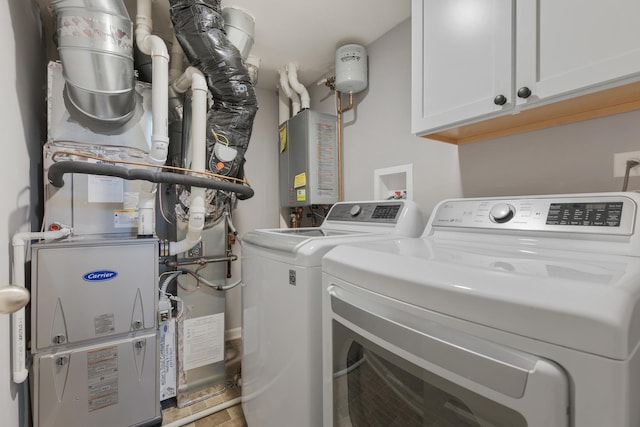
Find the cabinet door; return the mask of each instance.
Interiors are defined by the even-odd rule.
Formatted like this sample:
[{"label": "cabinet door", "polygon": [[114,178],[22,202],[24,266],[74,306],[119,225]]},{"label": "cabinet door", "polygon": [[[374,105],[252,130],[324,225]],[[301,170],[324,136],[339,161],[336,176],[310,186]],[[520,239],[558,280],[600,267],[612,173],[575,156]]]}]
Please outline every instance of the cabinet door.
[{"label": "cabinet door", "polygon": [[517,105],[534,104],[542,100],[549,100],[554,97],[567,97],[588,92],[640,78],[640,26],[637,21],[640,16],[640,0],[614,0],[610,1],[594,0],[518,0],[516,15],[517,46],[516,91],[526,86],[531,92],[529,98],[516,98]]},{"label": "cabinet door", "polygon": [[[497,115],[513,108],[513,61],[512,44],[514,29],[512,0],[412,0],[412,133],[423,134]],[[505,96],[505,104],[497,105],[493,100],[499,95]]]}]

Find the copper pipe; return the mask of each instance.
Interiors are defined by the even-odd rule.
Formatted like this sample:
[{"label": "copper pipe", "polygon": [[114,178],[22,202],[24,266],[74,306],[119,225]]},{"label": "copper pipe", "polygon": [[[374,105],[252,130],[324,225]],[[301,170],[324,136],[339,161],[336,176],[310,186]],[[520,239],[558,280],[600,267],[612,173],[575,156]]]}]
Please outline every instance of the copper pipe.
[{"label": "copper pipe", "polygon": [[351,110],[353,107],[353,93],[349,91],[349,103],[348,108],[342,109],[342,92],[336,90],[337,128],[337,143],[338,165],[338,201],[344,201],[343,194],[343,159],[342,136],[342,113]]}]

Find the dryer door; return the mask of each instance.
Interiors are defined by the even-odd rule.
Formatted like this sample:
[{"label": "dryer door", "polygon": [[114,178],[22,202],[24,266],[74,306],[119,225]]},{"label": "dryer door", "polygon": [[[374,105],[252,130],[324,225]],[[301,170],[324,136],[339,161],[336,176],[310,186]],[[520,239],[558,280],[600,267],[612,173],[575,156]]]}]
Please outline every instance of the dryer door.
[{"label": "dryer door", "polygon": [[325,300],[325,339],[330,338],[331,348],[327,353],[332,362],[325,361],[325,399],[329,402],[325,407],[325,426],[332,417],[335,426],[408,426],[529,427],[568,426],[568,382],[564,371],[553,362],[478,338],[435,322],[429,318],[427,311],[343,283],[329,287]]}]

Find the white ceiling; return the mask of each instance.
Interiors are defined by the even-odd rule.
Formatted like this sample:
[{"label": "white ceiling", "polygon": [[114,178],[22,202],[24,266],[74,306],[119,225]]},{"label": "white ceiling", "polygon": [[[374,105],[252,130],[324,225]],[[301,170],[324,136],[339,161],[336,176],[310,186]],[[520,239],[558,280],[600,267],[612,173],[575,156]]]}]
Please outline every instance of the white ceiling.
[{"label": "white ceiling", "polygon": [[357,43],[366,46],[410,16],[410,0],[270,0],[223,0],[222,6],[238,6],[251,13],[256,18],[255,41],[251,54],[261,59],[258,82],[258,87],[275,89],[278,77],[276,72],[292,60],[299,64],[298,78],[305,85],[314,84],[326,74],[333,70],[336,48],[348,43]]},{"label": "white ceiling", "polygon": [[[411,0],[222,0],[222,7],[232,6],[241,8],[254,16],[256,21],[254,44],[250,55],[260,59],[260,65],[257,86],[266,89],[275,89],[278,81],[278,71],[292,61],[298,64],[298,79],[306,86],[314,84],[334,69],[334,56],[337,48],[348,43],[357,43],[366,46],[409,17]],[[172,39],[168,0],[153,0],[153,20],[154,32],[170,43]],[[135,23],[136,0],[124,0],[132,19]],[[44,8],[49,7],[49,0],[36,0]],[[44,20],[51,19],[50,13],[43,13]],[[51,29],[52,22],[45,22],[45,28]]]}]

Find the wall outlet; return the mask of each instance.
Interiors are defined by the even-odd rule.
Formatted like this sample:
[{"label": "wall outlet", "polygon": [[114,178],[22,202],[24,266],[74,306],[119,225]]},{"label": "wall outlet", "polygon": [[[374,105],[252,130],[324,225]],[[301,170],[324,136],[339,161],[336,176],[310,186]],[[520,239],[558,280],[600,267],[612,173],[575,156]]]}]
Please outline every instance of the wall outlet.
[{"label": "wall outlet", "polygon": [[[626,170],[626,164],[627,160],[633,159],[640,160],[640,151],[633,151],[635,152],[614,153],[614,158],[613,177],[624,177]],[[640,166],[636,166],[631,168],[629,176],[640,176]]]}]

